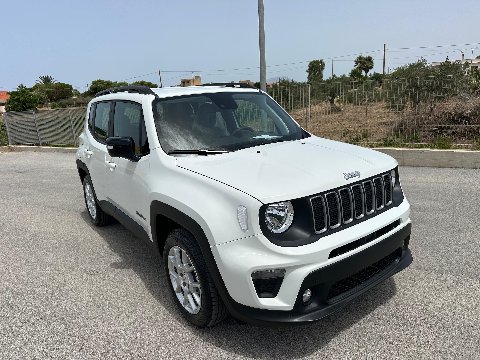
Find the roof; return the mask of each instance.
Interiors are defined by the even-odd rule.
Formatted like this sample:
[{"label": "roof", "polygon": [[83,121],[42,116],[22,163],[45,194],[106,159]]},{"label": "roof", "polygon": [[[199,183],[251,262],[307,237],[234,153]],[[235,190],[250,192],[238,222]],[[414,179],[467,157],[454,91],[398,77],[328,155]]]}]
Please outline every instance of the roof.
[{"label": "roof", "polygon": [[225,92],[258,92],[258,89],[250,88],[229,87],[223,86],[192,86],[188,87],[174,87],[156,88],[152,89],[158,96],[162,98],[169,97],[187,95],[192,95],[208,93]]},{"label": "roof", "polygon": [[[200,86],[178,87],[152,88],[151,91],[159,98],[166,98],[178,96],[204,94],[208,93],[229,92],[244,92],[246,93],[259,92],[259,90],[254,88],[247,88],[224,86],[210,86]],[[102,92],[98,94],[90,101],[95,102],[105,100],[109,100],[120,99],[141,101],[144,96],[147,95],[151,96],[154,94],[134,91],[132,92],[125,91],[121,91],[103,94]]]},{"label": "roof", "polygon": [[8,92],[6,91],[0,91],[0,103],[4,103],[8,100],[9,96]]},{"label": "roof", "polygon": [[97,101],[100,100],[108,100],[118,98],[126,99],[130,98],[131,99],[135,98],[139,100],[146,95],[155,95],[160,98],[164,98],[176,96],[207,94],[222,92],[259,92],[259,90],[254,88],[233,86],[217,85],[210,85],[206,86],[169,87],[161,88],[145,88],[138,86],[121,88],[114,88],[99,92],[93,100]]}]

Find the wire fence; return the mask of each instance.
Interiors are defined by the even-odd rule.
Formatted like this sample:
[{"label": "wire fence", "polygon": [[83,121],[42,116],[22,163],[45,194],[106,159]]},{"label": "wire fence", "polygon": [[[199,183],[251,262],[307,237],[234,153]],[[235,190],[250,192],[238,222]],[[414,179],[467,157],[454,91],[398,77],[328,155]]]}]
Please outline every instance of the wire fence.
[{"label": "wire fence", "polygon": [[9,145],[37,145],[42,146],[46,145],[63,146],[78,146],[78,139],[85,121],[85,108],[69,108],[67,109],[46,110],[35,112],[31,111],[21,112],[8,112],[3,115],[3,120],[6,127]]},{"label": "wire fence", "polygon": [[294,117],[297,122],[308,131],[323,137],[370,146],[393,146],[478,148],[480,144],[480,97],[472,92],[467,84],[456,81],[453,77],[440,78],[427,77],[412,79],[389,79],[382,82],[372,81],[329,81],[313,86],[307,84],[281,85],[274,85],[268,91],[271,96]]}]

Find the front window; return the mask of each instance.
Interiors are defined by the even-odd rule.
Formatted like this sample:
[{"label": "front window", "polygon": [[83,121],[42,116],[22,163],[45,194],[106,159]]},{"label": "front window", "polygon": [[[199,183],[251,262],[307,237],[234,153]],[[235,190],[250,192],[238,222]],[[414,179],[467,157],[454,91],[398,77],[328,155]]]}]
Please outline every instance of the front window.
[{"label": "front window", "polygon": [[308,136],[289,116],[286,112],[269,97],[264,94],[251,92],[247,93],[224,92],[195,95],[181,96],[155,100],[153,104],[153,108],[157,132],[161,146],[168,153],[194,152],[198,150],[206,151],[231,151],[258,145],[274,142],[296,140]]}]

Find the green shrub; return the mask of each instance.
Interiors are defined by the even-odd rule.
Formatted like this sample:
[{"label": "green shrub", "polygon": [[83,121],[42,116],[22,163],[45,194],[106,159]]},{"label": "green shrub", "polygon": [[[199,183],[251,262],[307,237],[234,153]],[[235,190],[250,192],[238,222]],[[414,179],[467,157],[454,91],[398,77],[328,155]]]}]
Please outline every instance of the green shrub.
[{"label": "green shrub", "polygon": [[434,144],[436,149],[451,149],[453,144],[453,140],[445,136],[438,136],[436,139]]},{"label": "green shrub", "polygon": [[0,146],[3,146],[8,145],[8,138],[7,133],[6,126],[3,121],[1,117],[0,118]]}]

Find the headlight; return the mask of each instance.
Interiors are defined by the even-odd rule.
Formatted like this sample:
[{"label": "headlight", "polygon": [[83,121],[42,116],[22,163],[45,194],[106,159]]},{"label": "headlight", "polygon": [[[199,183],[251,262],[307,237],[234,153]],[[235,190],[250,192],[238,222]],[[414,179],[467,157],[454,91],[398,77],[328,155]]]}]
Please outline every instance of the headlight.
[{"label": "headlight", "polygon": [[285,201],[268,205],[265,211],[265,220],[267,228],[273,233],[282,233],[286,231],[291,225],[293,221],[294,214],[294,210],[291,201]]}]

